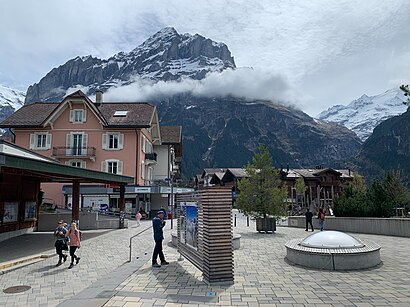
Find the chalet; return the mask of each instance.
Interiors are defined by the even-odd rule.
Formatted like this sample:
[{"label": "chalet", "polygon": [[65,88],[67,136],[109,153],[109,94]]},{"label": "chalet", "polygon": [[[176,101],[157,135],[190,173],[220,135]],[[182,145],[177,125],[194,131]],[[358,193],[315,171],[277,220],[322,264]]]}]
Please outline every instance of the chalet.
[{"label": "chalet", "polygon": [[[14,136],[14,144],[57,160],[63,164],[80,168],[133,177],[135,181],[125,187],[125,208],[128,213],[135,213],[141,206],[147,211],[154,211],[169,203],[168,197],[161,197],[169,192],[160,190],[158,181],[178,177],[182,157],[181,126],[160,127],[157,109],[153,104],[142,102],[104,102],[100,90],[96,94],[96,102],[91,101],[82,91],[77,91],[65,97],[61,103],[41,102],[23,106],[0,124],[0,128],[10,128]],[[119,186],[112,185],[82,185],[80,189],[82,207],[98,207],[99,203],[106,203],[111,211],[119,211]],[[41,184],[46,196],[60,206],[70,206],[72,201],[72,185],[52,184]]]}]

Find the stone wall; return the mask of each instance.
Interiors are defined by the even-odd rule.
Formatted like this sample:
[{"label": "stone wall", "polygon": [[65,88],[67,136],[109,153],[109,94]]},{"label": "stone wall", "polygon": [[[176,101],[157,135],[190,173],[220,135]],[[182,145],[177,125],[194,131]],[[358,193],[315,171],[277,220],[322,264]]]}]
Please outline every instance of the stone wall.
[{"label": "stone wall", "polygon": [[[410,219],[404,218],[370,218],[348,217],[326,217],[324,228],[326,230],[334,230],[346,232],[373,234],[407,237],[410,237]],[[292,216],[288,218],[288,226],[291,227],[305,228],[305,216]],[[315,229],[318,229],[318,219],[314,218],[313,223]]]}]

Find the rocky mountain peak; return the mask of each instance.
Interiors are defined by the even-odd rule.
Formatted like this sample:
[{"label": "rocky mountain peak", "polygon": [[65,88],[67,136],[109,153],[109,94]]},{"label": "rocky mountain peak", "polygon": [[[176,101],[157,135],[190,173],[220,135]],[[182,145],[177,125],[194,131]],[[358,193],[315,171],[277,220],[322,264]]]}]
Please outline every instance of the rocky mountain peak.
[{"label": "rocky mountain peak", "polygon": [[203,79],[208,72],[219,71],[229,68],[235,68],[235,62],[226,44],[215,42],[200,35],[180,34],[172,27],[167,27],[157,32],[129,53],[121,52],[107,59],[99,59],[90,55],[86,56],[79,56],[52,70],[37,83],[28,88],[25,104],[37,101],[61,101],[65,95],[68,88],[77,85],[88,86],[92,92],[96,87],[105,90],[114,85],[130,84],[135,76],[158,81],[178,80],[182,77],[188,77],[194,79]]}]

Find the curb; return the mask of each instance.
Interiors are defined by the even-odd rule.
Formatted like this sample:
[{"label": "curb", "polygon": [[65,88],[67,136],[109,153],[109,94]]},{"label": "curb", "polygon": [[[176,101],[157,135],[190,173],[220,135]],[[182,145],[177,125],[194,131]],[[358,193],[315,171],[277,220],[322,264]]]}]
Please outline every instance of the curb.
[{"label": "curb", "polygon": [[2,275],[9,272],[22,267],[35,263],[44,259],[46,259],[55,256],[55,254],[38,254],[34,255],[20,258],[5,262],[1,263],[0,264],[0,275]]}]

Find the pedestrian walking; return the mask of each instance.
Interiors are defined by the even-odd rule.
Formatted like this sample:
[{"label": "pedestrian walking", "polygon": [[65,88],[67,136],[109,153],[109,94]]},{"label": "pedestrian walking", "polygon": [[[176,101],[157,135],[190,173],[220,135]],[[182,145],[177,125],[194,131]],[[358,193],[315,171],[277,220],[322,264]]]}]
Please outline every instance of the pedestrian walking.
[{"label": "pedestrian walking", "polygon": [[306,226],[305,231],[308,231],[308,227],[310,224],[312,232],[314,231],[313,223],[312,222],[313,214],[308,207],[306,210],[305,216],[306,218]]},{"label": "pedestrian walking", "polygon": [[67,268],[69,269],[73,268],[74,264],[74,259],[76,262],[75,264],[78,264],[81,258],[76,255],[75,254],[76,250],[81,247],[81,241],[80,232],[77,228],[76,222],[72,222],[69,231],[66,233],[69,238],[70,251],[71,261],[70,266]]},{"label": "pedestrian walking", "polygon": [[138,211],[136,215],[137,226],[140,226],[140,221],[142,217],[142,214]]},{"label": "pedestrian walking", "polygon": [[318,216],[319,222],[320,231],[323,231],[324,228],[325,214],[324,210],[321,208],[319,208]]},{"label": "pedestrian walking", "polygon": [[[161,211],[158,211],[156,216],[153,218],[152,222],[153,228],[153,232],[155,244],[152,260],[152,267],[153,267],[157,268],[162,266],[160,265],[166,265],[170,264],[165,259],[162,248],[162,242],[164,238],[163,235],[163,229],[165,225],[164,216],[164,211],[160,210]],[[158,256],[159,256],[161,263],[162,264],[158,264],[157,261]]]},{"label": "pedestrian walking", "polygon": [[63,254],[63,250],[68,250],[66,238],[67,230],[64,226],[64,221],[60,220],[54,232],[54,236],[56,237],[55,247],[56,249],[56,253],[59,257],[59,260],[56,266],[60,266],[64,260],[66,263],[67,257],[68,256]]}]

